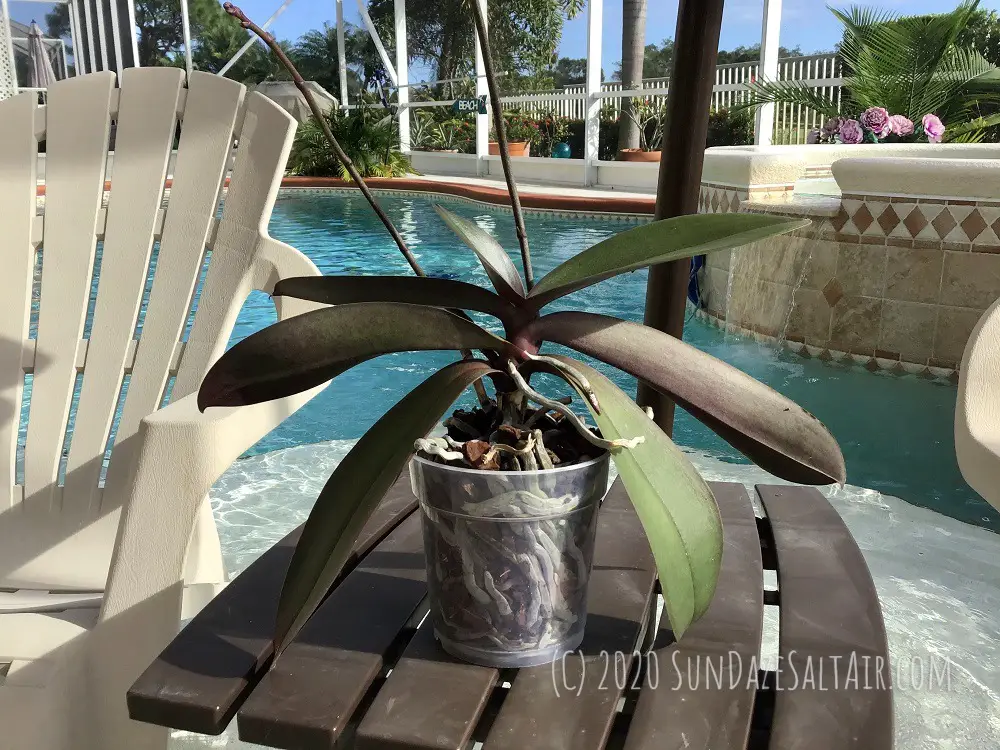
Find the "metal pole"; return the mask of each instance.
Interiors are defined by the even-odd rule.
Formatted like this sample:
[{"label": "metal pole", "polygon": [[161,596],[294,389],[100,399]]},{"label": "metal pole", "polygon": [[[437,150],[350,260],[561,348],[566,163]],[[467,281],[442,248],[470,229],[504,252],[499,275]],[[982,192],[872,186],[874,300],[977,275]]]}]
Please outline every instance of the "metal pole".
[{"label": "metal pole", "polygon": [[[216,75],[224,76],[241,57],[259,40],[256,36],[252,35],[249,40],[245,43]],[[292,0],[284,0],[281,6],[262,24],[261,28],[265,30],[269,29],[274,22],[291,4]]]},{"label": "metal pole", "polygon": [[122,49],[118,7],[118,0],[108,0],[110,7],[110,11],[113,40],[113,46],[115,53],[115,60],[116,70],[120,76],[125,67],[125,62],[122,53]]},{"label": "metal pole", "polygon": [[[782,0],[764,0],[759,74],[763,79],[771,81],[778,80],[779,38]],[[775,110],[775,103],[769,102],[757,108],[755,127],[755,144],[760,145],[770,145],[772,141]]]},{"label": "metal pole", "polygon": [[[673,63],[664,128],[663,151],[659,170],[655,220],[697,213],[713,86],[723,12],[724,0],[679,0]],[[682,339],[691,262],[688,258],[652,267],[648,276],[645,313],[645,324]],[[673,400],[640,382],[637,400],[641,406],[652,406],[656,423],[669,435],[673,434],[674,406]]]},{"label": "metal pole", "polygon": [[394,86],[398,86],[398,82],[396,72],[390,60],[379,35],[369,15],[365,4],[365,0],[357,0],[360,15],[367,28],[379,55]]},{"label": "metal pole", "polygon": [[395,40],[398,110],[400,150],[405,152],[410,150],[410,116],[408,78],[408,61],[405,0],[394,0]]},{"label": "metal pole", "polygon": [[90,0],[82,0],[84,7],[84,17],[86,29],[87,44],[86,44],[89,61],[88,72],[97,72],[99,69],[96,60],[96,46],[94,38],[94,29],[91,12],[91,4]]},{"label": "metal pole", "polygon": [[[476,120],[476,140],[477,176],[485,176],[488,172],[488,162],[486,158],[489,151],[489,132],[491,111],[492,105],[489,99],[483,52],[478,34],[475,34],[475,90],[477,98],[485,97],[487,102],[486,114],[481,114],[477,109]],[[488,0],[475,0],[480,3],[483,18],[488,21]]]},{"label": "metal pole", "polygon": [[102,59],[101,70],[110,70],[111,68],[109,59],[105,23],[103,2],[108,0],[96,0],[95,8],[96,12],[98,29]]},{"label": "metal pole", "polygon": [[185,65],[188,80],[190,81],[193,71],[193,65],[191,45],[190,20],[188,0],[180,0],[180,4],[182,24],[182,31],[184,47]]},{"label": "metal pole", "polygon": [[590,0],[588,10],[588,32],[586,78],[585,88],[587,96],[585,103],[584,174],[584,185],[589,186],[597,183],[599,160],[599,144],[600,112],[602,101],[599,96],[601,89],[602,39],[603,9],[603,0]]},{"label": "metal pole", "polygon": [[86,73],[85,62],[85,54],[80,45],[81,38],[78,19],[79,0],[70,0],[67,4],[67,8],[69,16],[72,47],[74,51],[74,76],[78,76]]},{"label": "metal pole", "polygon": [[128,19],[131,32],[130,34],[133,58],[135,67],[141,67],[141,63],[139,55],[136,17],[134,0],[127,0],[128,14]]},{"label": "metal pole", "polygon": [[68,78],[68,60],[67,56],[66,47],[64,40],[60,39],[59,41],[62,63],[62,67],[63,79]]},{"label": "metal pole", "polygon": [[345,113],[349,107],[348,94],[346,54],[345,28],[345,24],[343,12],[343,0],[336,0],[337,48],[339,72],[340,98],[340,104]]}]

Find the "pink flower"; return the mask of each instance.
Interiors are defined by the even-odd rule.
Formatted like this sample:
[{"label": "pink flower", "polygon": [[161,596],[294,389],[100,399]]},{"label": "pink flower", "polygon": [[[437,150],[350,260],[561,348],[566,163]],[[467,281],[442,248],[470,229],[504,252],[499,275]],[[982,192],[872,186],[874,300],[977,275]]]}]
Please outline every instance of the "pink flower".
[{"label": "pink flower", "polygon": [[874,133],[876,137],[883,138],[891,132],[890,119],[888,111],[884,108],[880,107],[870,107],[862,113],[859,118],[861,125]]},{"label": "pink flower", "polygon": [[914,131],[914,126],[913,122],[903,115],[891,115],[889,119],[890,121],[891,132],[896,135],[901,136],[911,135]]},{"label": "pink flower", "polygon": [[934,143],[939,143],[945,131],[945,126],[937,116],[933,114],[925,114],[922,119],[922,123],[924,132],[927,136],[929,142]]},{"label": "pink flower", "polygon": [[862,142],[864,137],[864,133],[861,124],[856,120],[850,119],[846,119],[840,124],[839,136],[842,143],[847,144],[858,144]]}]

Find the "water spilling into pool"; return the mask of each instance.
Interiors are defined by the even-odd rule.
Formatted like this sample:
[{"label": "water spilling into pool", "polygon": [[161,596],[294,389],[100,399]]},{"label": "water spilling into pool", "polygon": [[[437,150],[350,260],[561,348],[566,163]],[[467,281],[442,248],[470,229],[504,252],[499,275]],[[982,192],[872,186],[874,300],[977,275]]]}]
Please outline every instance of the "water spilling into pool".
[{"label": "water spilling into pool", "polygon": [[[953,443],[955,386],[918,377],[872,373],[848,364],[805,359],[724,333],[690,316],[685,327],[685,341],[741,369],[801,404],[825,423],[843,447],[850,484],[875,489],[953,517],[1000,531],[1000,515],[986,504],[965,483],[957,469]],[[396,400],[453,357],[448,352],[388,354],[341,375],[329,388],[249,451],[256,454],[299,445],[360,437]],[[272,235],[302,250],[327,274],[410,274],[409,268],[361,197],[287,191],[279,200],[270,227]],[[417,196],[383,197],[383,203],[426,270],[433,275],[490,285],[473,254],[462,245],[432,209],[432,199]],[[636,225],[637,221],[569,218],[532,214],[526,218],[537,276],[602,239]],[[546,309],[583,309],[641,322],[647,273],[642,271],[621,276],[567,297]],[[749,462],[692,417],[681,413],[675,429],[676,442],[735,465]],[[450,201],[449,208],[475,221],[498,238],[516,260],[517,243],[510,214],[467,202]],[[246,303],[233,335],[234,342],[274,321],[273,307],[266,295],[256,294]],[[635,379],[599,364],[600,369],[628,392],[635,392]]]}]

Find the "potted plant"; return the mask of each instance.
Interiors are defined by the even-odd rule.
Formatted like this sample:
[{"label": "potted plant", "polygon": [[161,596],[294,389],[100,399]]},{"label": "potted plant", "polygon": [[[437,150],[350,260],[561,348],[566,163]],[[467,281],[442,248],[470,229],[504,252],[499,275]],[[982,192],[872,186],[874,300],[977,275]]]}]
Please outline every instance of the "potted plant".
[{"label": "potted plant", "polygon": [[661,147],[663,135],[665,104],[658,106],[646,98],[634,102],[634,107],[623,109],[624,114],[630,118],[637,126],[640,140],[640,148],[624,148],[619,151],[619,159],[623,161],[636,162],[659,162],[661,157]]},{"label": "potted plant", "polygon": [[[523,156],[530,156],[531,145],[539,140],[540,136],[538,125],[532,118],[519,111],[509,111],[504,113],[505,133],[509,150],[509,155],[514,157]],[[492,139],[489,143],[489,154],[494,155],[499,155],[499,142]],[[492,134],[496,135],[495,126]]]},{"label": "potted plant", "polygon": [[[557,343],[629,373],[665,393],[764,468],[790,481],[819,484],[845,481],[844,461],[836,441],[815,417],[750,376],[660,331],[584,310],[541,314],[549,303],[614,276],[659,263],[739,246],[801,227],[807,223],[764,214],[710,214],[655,221],[618,234],[567,260],[536,282],[516,188],[510,192],[524,279],[505,250],[475,223],[438,207],[438,215],[479,258],[495,290],[425,274],[360,177],[353,175],[418,276],[338,276],[294,278],[279,282],[272,293],[326,305],[277,323],[238,342],[211,367],[197,394],[200,409],[265,402],[317,387],[359,363],[385,353],[414,350],[451,350],[458,357],[411,391],[374,424],[337,467],[315,503],[290,562],[278,609],[274,649],[280,654],[323,599],[342,568],[363,525],[407,465],[422,514],[431,615],[442,646],[463,659],[498,666],[544,663],[575,647],[582,637],[596,513],[606,490],[609,460],[613,460],[645,531],[656,562],[667,615],[677,639],[707,610],[716,586],[722,554],[722,527],[713,494],[690,462],[646,412],[594,367],[576,359],[543,352],[544,342]],[[547,375],[576,397],[595,424],[588,424],[570,401],[531,379]],[[438,421],[469,386],[475,388],[479,405]],[[468,313],[486,314],[499,321],[493,331],[474,322]],[[499,101],[488,53],[487,77],[494,106]],[[475,5],[480,38],[486,36],[480,12]],[[240,13],[245,27],[258,29]],[[343,152],[331,134],[331,148]]]}]

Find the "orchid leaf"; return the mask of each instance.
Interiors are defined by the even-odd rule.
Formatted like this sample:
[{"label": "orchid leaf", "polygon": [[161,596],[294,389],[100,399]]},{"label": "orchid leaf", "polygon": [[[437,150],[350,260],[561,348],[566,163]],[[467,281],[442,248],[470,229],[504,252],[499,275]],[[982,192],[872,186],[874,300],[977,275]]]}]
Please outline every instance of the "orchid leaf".
[{"label": "orchid leaf", "polygon": [[797,404],[738,369],[676,338],[652,328],[606,316],[579,312],[561,312],[542,317],[531,327],[531,334],[548,341],[562,344],[614,366],[638,378],[668,396],[762,468],[783,479],[802,484],[827,484],[847,481],[843,456],[835,439],[820,421]]},{"label": "orchid leaf", "polygon": [[742,246],[762,239],[809,226],[809,220],[795,220],[763,214],[730,214],[689,215],[652,222],[615,235],[578,254],[559,265],[536,284],[528,296],[529,304],[536,310],[558,298],[617,275],[649,266],[708,253]]},{"label": "orchid leaf", "polygon": [[519,272],[504,249],[494,238],[475,223],[451,212],[439,205],[433,207],[446,223],[476,254],[497,291],[504,298],[516,304],[525,298],[525,290]]},{"label": "orchid leaf", "polygon": [[619,388],[597,371],[578,361],[563,357],[555,357],[583,372],[600,401],[600,414],[596,412],[582,392],[577,391],[588,405],[604,439],[610,440],[643,438],[643,442],[632,448],[617,448],[612,451],[613,460],[643,527],[655,560],[668,616],[675,636],[679,639],[692,623],[704,614],[710,604],[719,577],[723,545],[721,517],[712,492],[691,463],[663,431]]},{"label": "orchid leaf", "polygon": [[306,522],[292,557],[279,599],[274,640],[276,655],[292,640],[322,601],[344,566],[364,525],[396,480],[412,454],[414,442],[431,431],[447,408],[473,383],[496,371],[486,362],[467,360],[451,364],[428,378],[402,399],[371,427],[339,464],[321,492]]},{"label": "orchid leaf", "polygon": [[447,311],[431,307],[395,303],[373,302],[344,304],[311,311],[278,322],[249,336],[232,347],[210,369],[199,390],[198,405],[203,410],[210,406],[234,406],[264,402],[302,392],[325,382],[360,363],[383,354],[406,351],[481,349],[503,351],[509,344],[469,321]]},{"label": "orchid leaf", "polygon": [[286,296],[326,304],[337,304],[371,302],[392,302],[472,310],[492,315],[505,322],[514,320],[518,312],[512,305],[488,289],[456,280],[408,276],[308,276],[280,280],[275,287],[272,296]]}]

